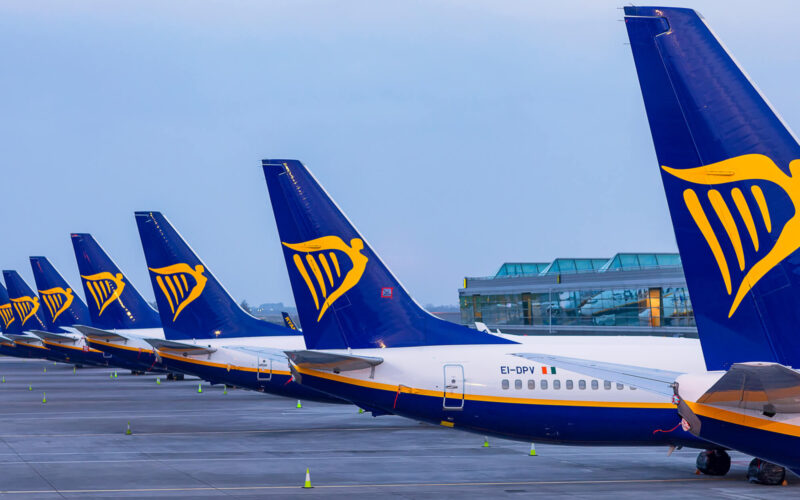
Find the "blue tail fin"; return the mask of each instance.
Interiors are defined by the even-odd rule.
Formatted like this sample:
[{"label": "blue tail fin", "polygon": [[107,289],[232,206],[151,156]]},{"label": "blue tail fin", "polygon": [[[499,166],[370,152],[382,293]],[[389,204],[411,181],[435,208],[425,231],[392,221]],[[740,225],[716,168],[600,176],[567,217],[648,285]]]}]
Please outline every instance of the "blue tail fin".
[{"label": "blue tail fin", "polygon": [[72,234],[71,238],[93,326],[106,329],[122,329],[161,328],[161,322],[157,312],[144,298],[90,234]]},{"label": "blue tail fin", "polygon": [[54,267],[47,258],[40,256],[31,256],[30,261],[35,281],[39,294],[41,308],[44,312],[44,316],[50,328],[76,325],[83,325],[92,326],[91,321],[87,307],[77,293]]},{"label": "blue tail fin", "polygon": [[286,311],[281,313],[285,326],[288,328],[294,330],[298,330],[298,329],[294,322]]},{"label": "blue tail fin", "polygon": [[513,342],[438,319],[421,308],[410,296],[304,166],[297,160],[262,160],[263,167],[306,344],[309,349],[361,348],[467,344],[496,344]]},{"label": "blue tail fin", "polygon": [[221,285],[164,216],[158,212],[135,212],[136,219],[161,319],[167,339],[297,335],[297,333],[283,327],[259,320],[243,310]]},{"label": "blue tail fin", "polygon": [[677,240],[680,251],[707,366],[710,370],[727,369],[732,363],[748,361],[772,361],[793,366],[800,366],[800,253],[800,152],[797,140],[694,10],[654,7],[625,7],[625,20]]},{"label": "blue tail fin", "polygon": [[39,298],[17,272],[13,270],[3,270],[3,275],[15,317],[21,331],[27,331],[36,330],[57,332],[61,329],[54,329],[49,327],[44,317]]},{"label": "blue tail fin", "polygon": [[16,318],[7,290],[1,283],[0,286],[0,332],[4,333],[17,334],[21,333],[20,323]]}]

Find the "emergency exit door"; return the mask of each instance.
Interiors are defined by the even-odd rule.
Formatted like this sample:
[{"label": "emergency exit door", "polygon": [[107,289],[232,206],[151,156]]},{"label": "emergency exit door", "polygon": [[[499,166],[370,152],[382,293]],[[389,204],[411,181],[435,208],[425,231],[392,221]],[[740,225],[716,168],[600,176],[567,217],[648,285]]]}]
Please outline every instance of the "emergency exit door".
[{"label": "emergency exit door", "polygon": [[267,381],[271,380],[271,374],[272,376],[271,368],[272,360],[269,358],[258,356],[257,375],[257,379]]},{"label": "emergency exit door", "polygon": [[443,408],[446,410],[459,410],[463,409],[464,403],[464,370],[462,365],[448,364],[444,366],[444,385]]}]

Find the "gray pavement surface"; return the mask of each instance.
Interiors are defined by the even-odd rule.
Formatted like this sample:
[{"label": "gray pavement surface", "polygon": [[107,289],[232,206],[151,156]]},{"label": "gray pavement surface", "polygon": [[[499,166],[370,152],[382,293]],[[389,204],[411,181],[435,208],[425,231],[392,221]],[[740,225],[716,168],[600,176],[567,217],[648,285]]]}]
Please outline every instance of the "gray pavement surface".
[{"label": "gray pavement surface", "polygon": [[[305,403],[297,410],[295,401],[242,390],[228,390],[202,383],[203,393],[198,393],[198,380],[156,383],[156,375],[134,376],[120,369],[117,378],[110,378],[111,369],[73,369],[68,365],[0,357],[0,435],[0,498],[234,498],[279,497],[373,498],[379,495],[396,498],[478,498],[540,495],[561,498],[732,498],[800,498],[800,479],[790,474],[788,487],[770,487],[747,484],[744,478],[750,457],[734,453],[732,471],[722,479],[695,475],[695,450],[679,450],[668,457],[665,448],[626,448],[537,445],[538,456],[529,456],[529,444],[492,439],[486,449],[480,436],[388,416],[375,418],[350,406]],[[306,468],[310,468],[313,490],[302,489]],[[124,434],[129,421],[133,435]]]}]

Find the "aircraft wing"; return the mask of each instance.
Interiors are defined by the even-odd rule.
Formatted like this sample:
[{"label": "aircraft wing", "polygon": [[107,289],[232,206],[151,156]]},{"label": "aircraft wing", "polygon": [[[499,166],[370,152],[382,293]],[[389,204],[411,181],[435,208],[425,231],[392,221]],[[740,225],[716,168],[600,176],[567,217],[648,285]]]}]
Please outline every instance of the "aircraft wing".
[{"label": "aircraft wing", "polygon": [[127,336],[110,331],[96,328],[82,325],[74,325],[74,328],[87,337],[105,341],[114,340],[128,340]]},{"label": "aircraft wing", "polygon": [[787,413],[800,413],[800,375],[797,371],[776,363],[736,363],[710,388],[698,399],[697,403],[726,407],[743,408],[762,411],[766,414]]},{"label": "aircraft wing", "polygon": [[683,373],[634,366],[574,358],[532,353],[514,353],[513,355],[548,365],[559,367],[595,378],[607,380],[628,385],[660,394],[670,396],[674,394],[673,385],[677,377]]},{"label": "aircraft wing", "polygon": [[298,350],[296,351],[285,351],[285,353],[294,364],[301,367],[307,367],[313,369],[333,370],[334,372],[358,370],[373,367],[382,363],[383,359],[378,357],[360,356],[349,354],[339,354],[321,351],[305,350]]},{"label": "aircraft wing", "polygon": [[187,355],[210,354],[217,351],[216,348],[199,345],[188,343],[159,339],[147,338],[149,339],[143,339],[159,351],[182,353]]},{"label": "aircraft wing", "polygon": [[69,342],[73,343],[79,340],[72,336],[38,330],[31,330],[29,331],[38,337],[43,340],[48,340],[62,342]]},{"label": "aircraft wing", "polygon": [[6,336],[15,342],[19,341],[24,343],[36,342],[41,343],[41,339],[34,335],[28,335],[24,333],[22,334],[15,334],[7,333]]}]

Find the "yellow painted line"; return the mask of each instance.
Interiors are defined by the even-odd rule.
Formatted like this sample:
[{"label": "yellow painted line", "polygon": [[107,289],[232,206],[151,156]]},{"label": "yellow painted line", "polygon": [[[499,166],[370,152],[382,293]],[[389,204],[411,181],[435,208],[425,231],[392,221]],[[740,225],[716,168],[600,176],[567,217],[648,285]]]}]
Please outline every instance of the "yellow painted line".
[{"label": "yellow painted line", "polygon": [[93,338],[87,337],[87,342],[91,343],[95,343],[100,345],[136,352],[144,352],[154,354],[154,350],[145,348],[132,347],[118,344],[97,339]]},{"label": "yellow painted line", "polygon": [[773,421],[765,417],[758,417],[721,409],[703,404],[686,401],[691,410],[698,415],[763,431],[792,436],[796,437],[800,437],[800,426],[781,422]]},{"label": "yellow painted line", "polygon": [[[195,359],[195,358],[180,356],[164,352],[159,350],[159,354],[162,358],[171,359],[178,361],[205,366],[213,367],[217,368],[228,369],[229,364],[216,363],[208,361]],[[256,373],[258,370],[254,367],[246,367],[234,365],[230,365],[230,371],[239,371]],[[272,369],[270,373],[281,375],[292,375],[289,371],[276,370]]]},{"label": "yellow painted line", "polygon": [[[712,481],[734,481],[723,477],[700,477],[698,478],[673,478],[665,479],[575,480],[547,481],[452,482],[385,483],[369,484],[315,485],[314,489],[347,489],[421,487],[449,487],[512,486],[560,485],[643,484]],[[297,484],[292,485],[250,486],[224,487],[198,487],[164,488],[99,489],[49,490],[0,490],[1,494],[31,494],[54,493],[121,493],[216,491],[247,491],[291,489],[295,490],[301,487]]]},{"label": "yellow painted line", "polygon": [[[472,394],[465,394],[463,399],[473,401],[535,405],[585,407],[631,408],[648,409],[677,409],[675,405],[668,403],[622,402],[567,400],[504,397]],[[413,394],[441,398],[444,392],[417,388],[402,387],[346,377],[340,375],[303,368],[295,366],[299,373],[318,377],[346,384],[386,391],[393,393]]]}]

